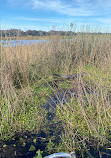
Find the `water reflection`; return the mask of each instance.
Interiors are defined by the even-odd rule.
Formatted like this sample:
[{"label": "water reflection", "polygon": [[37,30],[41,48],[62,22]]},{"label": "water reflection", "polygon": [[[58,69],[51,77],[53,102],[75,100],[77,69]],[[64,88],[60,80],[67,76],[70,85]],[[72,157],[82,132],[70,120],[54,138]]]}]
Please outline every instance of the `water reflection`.
[{"label": "water reflection", "polygon": [[49,40],[1,40],[0,43],[3,44],[1,45],[6,47],[7,46],[19,46],[31,44],[40,43],[48,41]]}]

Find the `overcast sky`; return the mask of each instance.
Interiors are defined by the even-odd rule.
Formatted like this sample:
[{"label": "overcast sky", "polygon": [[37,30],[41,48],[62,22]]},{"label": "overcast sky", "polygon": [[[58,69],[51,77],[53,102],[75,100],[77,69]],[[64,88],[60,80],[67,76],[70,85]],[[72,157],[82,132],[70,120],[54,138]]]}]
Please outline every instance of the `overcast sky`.
[{"label": "overcast sky", "polygon": [[94,30],[95,29],[107,31],[111,30],[111,0],[54,0],[4,0],[0,0],[0,14],[1,28],[4,29],[16,28],[24,30],[32,29],[41,30],[47,30],[54,29],[58,30],[68,29],[70,25],[70,23],[74,23],[74,29],[80,29],[84,26],[87,26]]}]

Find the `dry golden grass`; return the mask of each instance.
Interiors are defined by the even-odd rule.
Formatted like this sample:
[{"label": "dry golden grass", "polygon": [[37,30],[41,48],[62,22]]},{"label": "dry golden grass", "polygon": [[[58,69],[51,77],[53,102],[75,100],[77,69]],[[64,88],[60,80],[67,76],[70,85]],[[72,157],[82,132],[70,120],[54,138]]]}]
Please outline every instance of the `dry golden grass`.
[{"label": "dry golden grass", "polygon": [[[41,79],[46,79],[54,73],[64,74],[64,75],[76,73],[86,72],[86,76],[82,78],[79,77],[76,84],[72,85],[72,87],[76,85],[78,92],[78,99],[71,98],[73,99],[65,105],[67,106],[62,106],[58,107],[58,114],[63,123],[64,132],[61,138],[66,146],[66,151],[78,150],[82,150],[82,146],[87,149],[86,141],[93,146],[93,142],[98,146],[106,143],[111,140],[109,137],[108,132],[111,131],[111,66],[111,38],[106,34],[101,35],[97,34],[95,35],[86,33],[88,34],[78,34],[69,40],[60,41],[56,38],[50,41],[42,43],[36,44],[31,45],[2,47],[1,56],[2,57],[1,64],[1,92],[2,92],[0,112],[1,122],[1,127],[4,125],[3,122],[13,124],[14,127],[17,123],[12,120],[16,114],[17,110],[21,113],[21,106],[19,102],[21,98],[19,94],[22,94],[25,88],[24,100],[27,100],[27,97],[31,91],[30,87]],[[91,94],[87,93],[86,88],[92,90]],[[96,139],[97,143],[93,141]],[[42,116],[38,117],[41,119]],[[18,127],[14,128],[17,130]],[[22,93],[17,94],[22,91]],[[4,106],[7,105],[7,108]],[[22,106],[24,106],[24,102]]]}]

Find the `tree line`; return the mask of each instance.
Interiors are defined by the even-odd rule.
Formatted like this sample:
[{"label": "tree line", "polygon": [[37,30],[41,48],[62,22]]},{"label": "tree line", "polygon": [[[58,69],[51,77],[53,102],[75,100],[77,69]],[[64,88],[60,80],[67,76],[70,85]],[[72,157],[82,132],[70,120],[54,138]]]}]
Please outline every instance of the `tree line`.
[{"label": "tree line", "polygon": [[39,31],[35,30],[31,30],[23,31],[19,29],[12,29],[8,30],[0,30],[0,36],[4,37],[8,37],[21,36],[30,36],[28,35],[35,36],[43,36],[58,35],[62,35],[60,36],[69,35],[74,35],[77,33],[70,31],[54,31],[56,30],[45,31],[37,30]]}]

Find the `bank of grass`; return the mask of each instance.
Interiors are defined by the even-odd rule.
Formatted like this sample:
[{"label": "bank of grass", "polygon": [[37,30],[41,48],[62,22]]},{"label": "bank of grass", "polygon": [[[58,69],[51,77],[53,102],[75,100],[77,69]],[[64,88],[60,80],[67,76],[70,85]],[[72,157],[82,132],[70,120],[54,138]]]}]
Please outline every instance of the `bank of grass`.
[{"label": "bank of grass", "polygon": [[45,36],[37,36],[27,35],[25,36],[14,36],[10,37],[12,36],[8,37],[9,36],[2,37],[2,40],[7,40],[5,41],[10,40],[44,40],[55,39],[53,38],[61,39],[65,37],[63,36],[57,35],[53,35],[47,36],[49,35]]},{"label": "bank of grass", "polygon": [[41,125],[45,122],[47,113],[44,108],[45,99],[55,90],[51,87],[43,84],[53,80],[52,74],[61,74],[65,75],[85,72],[86,74],[83,78],[79,77],[73,82],[66,81],[59,83],[59,88],[70,89],[74,87],[79,95],[75,98],[74,97],[65,105],[57,106],[57,117],[62,123],[64,129],[62,135],[60,135],[61,139],[60,144],[56,147],[55,151],[63,151],[67,152],[75,150],[81,157],[85,154],[90,157],[95,157],[93,152],[91,156],[91,151],[94,146],[95,155],[98,150],[100,157],[102,154],[101,149],[104,145],[106,149],[111,147],[111,138],[110,134],[111,130],[111,40],[108,34],[99,35],[99,34],[94,35],[92,34],[79,34],[68,40],[61,41],[55,38],[47,42],[36,44],[31,45],[2,47],[1,50],[2,61],[1,62],[1,78],[2,82],[1,95],[0,118],[1,124],[1,139],[7,139],[11,137],[17,131],[22,132],[26,130],[35,132],[39,131]]}]

